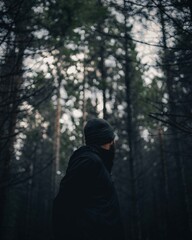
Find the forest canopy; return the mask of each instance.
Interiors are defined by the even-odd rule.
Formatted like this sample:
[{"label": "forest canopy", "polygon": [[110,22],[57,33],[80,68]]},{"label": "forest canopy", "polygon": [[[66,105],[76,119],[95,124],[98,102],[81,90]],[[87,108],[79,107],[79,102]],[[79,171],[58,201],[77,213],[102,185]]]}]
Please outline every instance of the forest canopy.
[{"label": "forest canopy", "polygon": [[48,239],[51,234],[51,210],[53,200],[58,190],[60,180],[65,174],[69,158],[73,151],[84,144],[83,128],[87,120],[96,117],[107,119],[115,130],[116,140],[116,155],[113,171],[113,176],[121,207],[126,239],[131,240],[185,240],[192,239],[192,175],[192,140],[192,68],[192,6],[190,0],[69,0],[16,0],[0,0],[0,132],[0,239],[13,240]]}]

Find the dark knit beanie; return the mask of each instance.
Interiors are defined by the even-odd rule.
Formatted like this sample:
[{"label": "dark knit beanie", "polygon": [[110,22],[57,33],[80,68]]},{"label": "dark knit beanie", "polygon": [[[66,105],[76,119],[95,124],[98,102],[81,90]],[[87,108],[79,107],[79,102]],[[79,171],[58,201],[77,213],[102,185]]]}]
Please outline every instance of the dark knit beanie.
[{"label": "dark knit beanie", "polygon": [[93,144],[102,145],[108,143],[109,143],[114,139],[115,135],[112,127],[107,121],[103,119],[95,118],[96,119],[92,119],[87,122],[84,128],[84,131],[85,141],[87,145]]}]

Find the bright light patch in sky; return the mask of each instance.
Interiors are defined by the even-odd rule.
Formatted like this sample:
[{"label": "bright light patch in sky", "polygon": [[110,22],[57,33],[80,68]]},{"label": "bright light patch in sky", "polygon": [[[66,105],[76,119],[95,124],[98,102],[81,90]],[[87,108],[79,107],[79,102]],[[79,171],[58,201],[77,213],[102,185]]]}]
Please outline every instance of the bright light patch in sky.
[{"label": "bright light patch in sky", "polygon": [[82,117],[82,111],[79,109],[74,109],[73,112],[73,116],[77,118],[78,118]]},{"label": "bright light patch in sky", "polygon": [[28,74],[33,75],[37,72],[43,71],[44,73],[48,73],[48,65],[52,70],[54,67],[54,63],[55,61],[54,56],[53,56],[48,53],[44,53],[43,56],[38,55],[38,54],[33,58],[29,57],[24,60],[24,65],[27,69],[31,69],[33,71],[26,74],[29,76]]},{"label": "bright light patch in sky", "polygon": [[61,130],[61,133],[65,132],[66,130],[73,131],[74,127],[72,122],[71,119],[70,114],[68,113],[64,113],[61,118],[60,121],[62,123],[63,123]]},{"label": "bright light patch in sky", "polygon": [[75,61],[83,60],[85,57],[84,53],[78,53],[80,54],[73,55],[72,54],[71,59]]},{"label": "bright light patch in sky", "polygon": [[149,131],[146,129],[145,129],[141,131],[141,136],[144,140],[148,142],[149,140]]},{"label": "bright light patch in sky", "polygon": [[67,74],[70,74],[68,75],[72,74],[76,74],[77,72],[77,70],[75,66],[70,66],[67,71]]},{"label": "bright light patch in sky", "polygon": [[146,85],[151,84],[151,83],[155,76],[159,76],[161,74],[159,70],[156,67],[156,62],[158,58],[158,52],[159,48],[155,45],[159,45],[159,40],[161,36],[161,32],[160,25],[153,21],[147,21],[145,24],[148,26],[146,27],[138,21],[136,20],[133,25],[132,33],[132,37],[136,40],[136,48],[138,60],[142,63],[141,64],[145,65],[149,68],[144,72],[143,80],[144,79]]}]

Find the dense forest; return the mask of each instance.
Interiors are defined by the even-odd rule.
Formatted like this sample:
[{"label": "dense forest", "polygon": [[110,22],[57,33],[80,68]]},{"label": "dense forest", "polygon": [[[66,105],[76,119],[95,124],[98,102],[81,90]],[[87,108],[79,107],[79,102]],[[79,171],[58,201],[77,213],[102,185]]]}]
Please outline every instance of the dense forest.
[{"label": "dense forest", "polygon": [[87,120],[96,117],[104,118],[114,127],[117,139],[116,154],[113,170],[113,177],[119,198],[125,231],[126,240],[192,240],[192,234],[192,82],[192,5],[190,0],[29,0],[0,0],[0,132],[0,240],[43,240],[51,239],[51,212],[53,200],[58,190],[60,180],[65,174],[69,158],[73,151],[84,144],[83,128]]}]

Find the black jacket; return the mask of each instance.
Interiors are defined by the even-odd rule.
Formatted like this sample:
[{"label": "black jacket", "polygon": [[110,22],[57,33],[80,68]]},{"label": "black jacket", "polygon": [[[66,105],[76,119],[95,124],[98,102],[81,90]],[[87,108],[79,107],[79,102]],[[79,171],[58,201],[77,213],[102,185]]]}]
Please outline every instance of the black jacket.
[{"label": "black jacket", "polygon": [[113,183],[111,179],[110,170],[107,165],[106,156],[106,150],[96,146],[83,146],[74,152],[69,161],[69,162],[66,174],[62,180],[61,180],[59,192],[54,201],[52,218],[53,222],[53,229],[55,240],[123,240],[123,229],[120,214],[119,205],[116,192]]}]

